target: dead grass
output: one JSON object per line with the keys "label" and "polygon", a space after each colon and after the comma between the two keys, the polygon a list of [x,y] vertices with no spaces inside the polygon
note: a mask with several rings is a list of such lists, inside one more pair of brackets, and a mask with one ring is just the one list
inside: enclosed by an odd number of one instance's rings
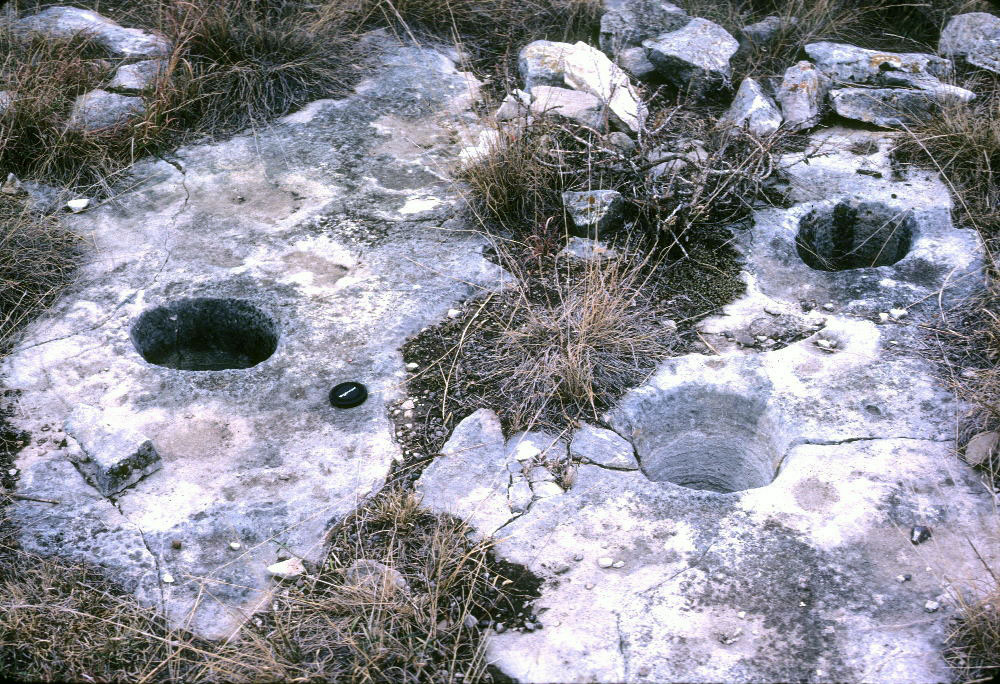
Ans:
{"label": "dead grass", "polygon": [[995,682],[1000,680],[1000,583],[994,578],[994,588],[975,596],[957,596],[960,616],[956,621],[948,639],[946,654],[960,679],[968,684],[984,682]]}
{"label": "dead grass", "polygon": [[[536,582],[491,559],[489,543],[469,541],[464,523],[425,512],[413,495],[396,490],[385,492],[360,508],[332,532],[330,554],[325,563],[300,582],[284,584],[270,610],[256,615],[237,642],[203,642],[183,632],[171,631],[153,611],[142,607],[95,571],[30,557],[2,548],[5,562],[0,564],[0,679],[26,681],[255,681],[464,682],[490,681],[483,655],[483,628],[501,621],[512,627],[525,620],[524,602],[535,596]],[[359,559],[380,563],[389,570],[362,580],[346,570]]]}
{"label": "dead grass", "polygon": [[29,319],[53,300],[68,283],[74,270],[78,240],[55,219],[40,217],[28,211],[21,201],[0,193],[0,357],[8,350],[16,334]]}

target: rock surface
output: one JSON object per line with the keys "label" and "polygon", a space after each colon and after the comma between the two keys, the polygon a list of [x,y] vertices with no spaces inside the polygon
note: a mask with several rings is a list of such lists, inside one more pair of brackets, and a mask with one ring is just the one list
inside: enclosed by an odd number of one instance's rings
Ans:
{"label": "rock surface", "polygon": [[[19,429],[52,436],[21,451],[19,494],[61,501],[57,506],[19,500],[10,509],[27,552],[95,563],[122,578],[146,604],[161,606],[174,624],[186,623],[203,636],[227,637],[267,598],[275,585],[267,570],[283,552],[313,562],[322,559],[328,527],[381,486],[399,448],[385,407],[398,399],[405,372],[398,350],[403,341],[436,320],[478,288],[500,282],[501,272],[481,256],[484,241],[455,216],[463,200],[445,174],[456,167],[459,149],[477,136],[480,124],[472,109],[479,82],[457,69],[447,51],[397,46],[383,35],[386,50],[377,69],[346,99],[317,101],[252,135],[180,149],[168,159],[139,161],[115,201],[64,218],[88,246],[77,282],[26,334],[0,367],[6,387],[22,391]],[[258,313],[220,319],[230,333],[263,342],[256,351],[274,352],[259,363],[216,370],[180,370],[145,360],[131,336],[141,315],[158,307],[205,298],[248,304]],[[122,492],[114,505],[98,494],[70,465],[59,433],[73,406],[88,403],[153,440],[163,467]],[[354,409],[333,409],[326,398],[332,385],[358,379],[369,388],[369,400]]]}
{"label": "rock surface", "polygon": [[736,53],[739,47],[738,41],[719,25],[701,18],[694,18],[680,29],[662,34],[643,42],[648,57],[662,76],[679,87],[692,87],[695,91],[714,90],[729,86],[731,73],[730,60]]}
{"label": "rock surface", "polygon": [[153,60],[144,60],[130,64],[123,64],[116,71],[114,76],[107,86],[108,90],[130,93],[141,93],[149,91],[155,87],[157,80],[164,77],[166,66],[164,60]]}
{"label": "rock surface", "polygon": [[79,35],[89,35],[112,56],[129,58],[144,57],[162,57],[171,55],[172,46],[165,38],[137,29],[125,28],[93,11],[73,7],[58,6],[47,8],[41,12],[13,21],[12,28],[15,34],[26,35],[36,34],[49,39],[64,39]]}
{"label": "rock surface", "polygon": [[[928,172],[889,173],[892,134],[837,129],[812,136],[810,151],[783,157],[790,206],[756,210],[753,235],[741,239],[748,293],[698,326],[714,354],[689,354],[662,362],[650,380],[629,392],[603,417],[608,429],[582,425],[570,438],[569,457],[577,466],[568,490],[531,466],[527,475],[537,486],[558,485],[494,531],[501,558],[524,565],[544,581],[535,608],[542,628],[494,634],[487,657],[505,674],[521,682],[710,681],[940,681],[951,676],[939,649],[951,615],[940,577],[981,577],[982,564],[965,540],[1000,534],[992,502],[974,471],[954,457],[952,434],[960,406],[938,380],[932,363],[917,351],[918,326],[943,305],[963,300],[982,279],[981,247],[975,233],[951,225],[951,201],[942,182]],[[800,330],[789,342],[760,353],[725,341],[734,330],[764,330],[761,319]],[[830,271],[809,266],[803,240],[816,251],[840,255]],[[911,530],[919,526],[935,530],[919,547],[910,542]],[[908,313],[881,325],[875,313],[900,308]],[[803,313],[803,301],[826,302],[819,312]],[[990,565],[1000,561],[1000,549],[989,549]],[[888,245],[885,257],[871,243]],[[933,616],[924,606],[937,601]]]}
{"label": "rock surface", "polygon": [[572,44],[542,40],[537,40],[523,47],[519,53],[518,63],[519,71],[524,83],[524,90],[530,91],[537,86],[551,86],[560,87],[564,85],[565,63],[565,54],[575,51]]}
{"label": "rock surface", "polygon": [[569,87],[595,96],[605,103],[612,114],[626,127],[634,132],[638,132],[647,115],[645,106],[641,101],[628,76],[621,68],[613,63],[601,52],[580,41],[573,46],[574,50],[564,55],[564,81]]}
{"label": "rock surface", "polygon": [[890,88],[842,88],[830,90],[829,97],[833,111],[846,118],[889,128],[897,128],[927,121],[940,109],[939,100],[925,90]]}
{"label": "rock surface", "polygon": [[750,77],[744,79],[739,88],[731,106],[721,119],[739,127],[744,127],[752,133],[760,137],[765,137],[776,132],[781,125],[783,118],[781,112],[771,97],[767,94],[759,83]]}
{"label": "rock surface", "polygon": [[938,52],[948,57],[959,57],[973,65],[1000,74],[1000,17],[982,12],[973,12],[952,17],[941,33]]}
{"label": "rock surface", "polygon": [[146,110],[143,98],[114,93],[101,89],[97,89],[76,97],[67,125],[69,129],[82,132],[95,132],[121,125],[143,114]]}

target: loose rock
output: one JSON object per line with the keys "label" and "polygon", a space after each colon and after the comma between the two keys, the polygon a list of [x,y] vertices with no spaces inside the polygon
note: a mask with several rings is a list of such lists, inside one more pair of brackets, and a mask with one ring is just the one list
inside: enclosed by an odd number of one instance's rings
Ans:
{"label": "loose rock", "polygon": [[139,97],[128,96],[97,89],[79,96],[74,103],[67,125],[67,129],[83,132],[93,132],[124,124],[145,113],[146,109],[143,99]]}
{"label": "loose rock", "polygon": [[113,91],[120,91],[131,94],[148,92],[154,88],[157,82],[165,73],[166,65],[163,60],[145,60],[134,63],[122,65],[117,69],[113,78],[106,88]]}
{"label": "loose rock", "polygon": [[598,240],[600,235],[615,231],[621,228],[624,212],[624,200],[619,192],[611,190],[580,191],[569,191],[562,194],[563,204],[573,223],[575,235]]}
{"label": "loose rock", "polygon": [[564,85],[565,63],[565,55],[573,51],[574,47],[572,44],[542,40],[538,40],[528,44],[519,53],[518,65],[520,74],[524,82],[524,90],[530,91],[537,86],[552,86],[559,87]]}
{"label": "loose rock", "polygon": [[569,257],[583,261],[600,262],[617,258],[618,254],[615,250],[609,248],[604,244],[595,240],[574,236],[570,236],[565,247],[558,254],[558,256],[565,257]]}
{"label": "loose rock", "polygon": [[598,98],[588,93],[553,86],[539,85],[531,88],[531,94],[533,99],[530,109],[531,113],[537,116],[549,115],[568,120],[601,132],[607,130],[607,113],[605,104]]}
{"label": "loose rock", "polygon": [[697,92],[716,90],[729,86],[731,73],[730,60],[738,51],[739,42],[721,26],[705,19],[695,18],[679,30],[662,34],[655,38],[643,42],[649,60],[656,66],[657,72],[670,82],[680,87],[690,87]]}
{"label": "loose rock", "polygon": [[790,130],[797,131],[812,127],[818,123],[821,117],[823,104],[830,86],[830,79],[813,65],[806,61],[801,61],[786,70],[777,92],[777,96],[786,125]]}
{"label": "loose rock", "polygon": [[887,89],[845,88],[830,91],[830,98],[834,111],[843,117],[888,128],[897,128],[921,123],[931,118],[939,109],[939,101],[934,95],[924,90],[908,89]]}
{"label": "loose rock", "polygon": [[971,465],[976,466],[983,465],[989,462],[991,458],[997,454],[1000,449],[1000,433],[996,432],[982,432],[974,436],[966,445],[964,460]]}
{"label": "loose rock", "polygon": [[563,64],[565,84],[574,89],[588,93],[600,99],[623,125],[634,132],[638,132],[647,114],[645,106],[641,102],[626,73],[611,61],[601,52],[579,41],[573,46],[573,50],[564,54]]}
{"label": "loose rock", "polygon": [[752,78],[744,78],[729,110],[723,115],[722,119],[740,127],[745,127],[752,133],[760,137],[765,137],[777,131],[782,122],[782,115],[773,100],[764,91],[760,84]]}
{"label": "loose rock", "polygon": [[294,579],[305,573],[305,568],[301,559],[294,557],[273,564],[267,567],[267,572],[272,576],[278,579]]}
{"label": "loose rock", "polygon": [[366,589],[379,594],[389,591],[409,591],[409,587],[404,577],[398,570],[391,568],[380,562],[364,558],[355,560],[345,571],[345,577],[348,582],[356,587]]}
{"label": "loose rock", "polygon": [[12,28],[15,35],[26,36],[35,34],[47,39],[66,39],[82,33],[88,34],[112,56],[121,57],[142,57],[169,56],[172,49],[171,43],[162,37],[135,28],[125,28],[95,12],[72,7],[58,6],[49,8],[37,14],[22,18],[13,23]]}
{"label": "loose rock", "polygon": [[65,432],[78,443],[83,453],[82,457],[75,459],[74,464],[86,480],[104,496],[112,496],[162,467],[160,457],[149,439],[125,425],[115,424],[106,418],[98,408],[80,405],[65,422]]}
{"label": "loose rock", "polygon": [[619,55],[625,50],[641,46],[643,41],[661,34],[678,30],[692,20],[683,10],[672,3],[653,0],[624,0],[604,13],[601,19],[599,46],[607,55]]}
{"label": "loose rock", "polygon": [[1000,74],[1000,17],[984,12],[975,12],[958,15],[952,18],[941,33],[938,52],[949,57],[960,57],[970,64]]}

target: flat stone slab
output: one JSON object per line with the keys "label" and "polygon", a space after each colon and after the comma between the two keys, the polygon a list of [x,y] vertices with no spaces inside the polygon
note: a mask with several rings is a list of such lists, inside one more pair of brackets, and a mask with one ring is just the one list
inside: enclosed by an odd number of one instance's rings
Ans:
{"label": "flat stone slab", "polygon": [[[26,551],[97,563],[129,578],[143,602],[164,607],[171,620],[208,637],[228,636],[267,598],[274,582],[266,570],[282,552],[311,561],[322,559],[328,527],[381,486],[394,458],[402,458],[385,405],[400,398],[406,374],[397,348],[408,338],[484,285],[495,286],[501,273],[480,255],[484,242],[455,217],[461,201],[447,174],[480,127],[471,109],[479,83],[456,68],[449,52],[396,46],[384,35],[386,50],[381,67],[346,99],[317,101],[255,135],[181,149],[167,161],[139,162],[124,185],[134,190],[66,221],[92,246],[76,284],[27,333],[0,368],[6,386],[22,391],[18,427],[37,437],[20,455],[20,494],[60,500],[59,506],[19,501],[11,507]],[[119,493],[114,507],[70,466],[61,428],[75,405],[90,404],[108,420],[149,437],[162,460],[162,468]],[[348,379],[365,383],[370,397],[355,409],[333,409],[327,400],[331,387]],[[106,532],[84,535],[90,520]]]}
{"label": "flat stone slab", "polygon": [[[952,676],[941,650],[954,609],[952,591],[990,580],[967,539],[994,539],[1000,532],[993,502],[978,475],[954,454],[954,429],[964,408],[940,382],[932,363],[918,352],[919,324],[982,283],[981,247],[975,233],[952,225],[947,190],[931,173],[892,174],[887,156],[892,134],[833,129],[813,136],[809,163],[793,155],[783,161],[789,207],[756,210],[754,231],[743,240],[747,294],[698,326],[711,354],[691,354],[664,361],[648,381],[628,392],[604,417],[604,427],[584,425],[569,436],[569,475],[554,473],[556,489],[531,499],[522,511],[508,505],[479,530],[496,538],[500,557],[525,566],[544,581],[533,610],[542,628],[491,635],[487,658],[503,673],[521,682],[944,681]],[[500,492],[515,482],[498,459],[475,483],[496,482]],[[804,224],[811,249],[830,258],[810,265],[800,249]],[[915,525],[929,529],[931,537],[912,542]],[[995,568],[1000,549],[987,549],[984,560]],[[942,606],[928,613],[929,600]]]}
{"label": "flat stone slab", "polygon": [[65,432],[78,443],[83,453],[81,457],[71,459],[84,477],[89,482],[104,496],[112,496],[162,467],[162,462],[150,439],[126,425],[116,424],[95,407],[81,406],[70,415],[65,424]]}

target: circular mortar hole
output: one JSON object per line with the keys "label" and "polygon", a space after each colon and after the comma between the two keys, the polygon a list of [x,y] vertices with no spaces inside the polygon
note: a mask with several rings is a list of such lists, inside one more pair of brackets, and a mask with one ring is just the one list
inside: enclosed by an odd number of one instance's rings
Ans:
{"label": "circular mortar hole", "polygon": [[637,443],[643,471],[650,480],[669,482],[692,489],[728,493],[761,487],[770,484],[775,477],[779,454],[773,440],[773,431],[766,416],[766,398],[758,398],[697,386],[687,386],[657,401],[658,429],[644,440],[645,444]]}
{"label": "circular mortar hole", "polygon": [[908,254],[915,236],[915,221],[909,212],[900,212],[881,203],[851,200],[839,202],[833,207],[813,209],[800,220],[796,243],[799,256],[810,267],[818,270],[833,271],[893,265]]}
{"label": "circular mortar hole", "polygon": [[132,327],[130,336],[137,351],[149,363],[179,370],[205,371],[249,368],[266,360],[275,352],[279,337],[277,327],[272,319],[253,305],[238,299],[194,298],[181,300],[143,312]]}

